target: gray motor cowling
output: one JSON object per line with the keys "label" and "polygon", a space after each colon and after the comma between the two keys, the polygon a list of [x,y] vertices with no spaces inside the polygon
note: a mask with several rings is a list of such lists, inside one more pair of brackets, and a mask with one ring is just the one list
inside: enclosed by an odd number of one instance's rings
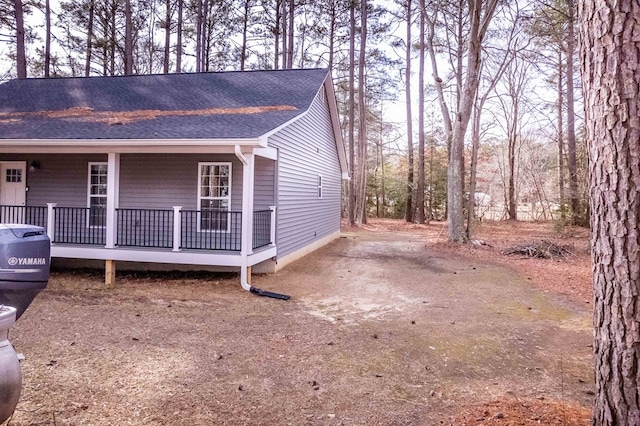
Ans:
{"label": "gray motor cowling", "polygon": [[22,378],[18,355],[8,339],[8,334],[9,328],[13,325],[16,320],[16,308],[5,306],[0,306],[0,424],[6,421],[13,413],[17,405],[20,396],[22,384]]}
{"label": "gray motor cowling", "polygon": [[18,356],[13,346],[8,340],[9,330],[15,322],[25,311],[39,292],[47,286],[50,272],[50,241],[43,228],[37,226],[18,224],[0,224],[0,424],[6,421],[13,413],[18,403],[22,385],[22,375]]}
{"label": "gray motor cowling", "polygon": [[50,272],[50,241],[43,228],[37,226],[18,224],[0,224],[0,305],[14,306],[17,310],[16,319],[19,319],[39,292],[46,287]]}

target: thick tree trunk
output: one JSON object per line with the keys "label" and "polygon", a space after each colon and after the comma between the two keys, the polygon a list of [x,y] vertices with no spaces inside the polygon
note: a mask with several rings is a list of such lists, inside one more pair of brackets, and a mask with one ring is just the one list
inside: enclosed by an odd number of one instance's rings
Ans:
{"label": "thick tree trunk", "polygon": [[24,14],[22,0],[14,0],[14,8],[16,27],[16,57],[17,63],[16,65],[17,77],[21,79],[27,78],[26,48],[25,43]]}
{"label": "thick tree trunk", "polygon": [[470,30],[467,57],[467,70],[463,90],[461,96],[460,108],[454,125],[448,164],[448,201],[447,205],[448,233],[448,241],[461,243],[466,241],[466,234],[464,224],[463,196],[464,190],[464,174],[463,170],[464,152],[464,141],[473,105],[475,101],[479,83],[479,75],[481,64],[481,57],[482,43],[489,23],[492,18],[497,4],[497,0],[490,0],[486,2],[483,15],[483,2],[479,0],[469,0],[469,8]]}
{"label": "thick tree trunk", "polygon": [[640,319],[640,170],[640,122],[638,118],[640,107],[640,71],[637,54],[640,50],[640,4],[635,1],[606,2],[602,1],[579,2],[580,32],[584,101],[586,113],[586,131],[590,160],[589,172],[590,176],[593,280],[594,290],[594,349],[596,393],[593,424],[600,425],[640,425],[640,419]]}
{"label": "thick tree trunk", "polygon": [[472,106],[476,95],[479,77],[481,46],[481,40],[472,34],[477,33],[480,20],[481,8],[479,4],[469,10],[470,17],[472,24],[467,63],[467,73],[458,114],[454,124],[449,157],[447,175],[448,181],[447,190],[448,241],[461,243],[466,241],[466,236],[464,224],[463,193],[463,186],[464,180],[463,169],[464,141],[468,124],[470,119]]}
{"label": "thick tree trunk", "polygon": [[405,83],[407,134],[407,155],[408,161],[407,184],[407,188],[405,212],[405,222],[413,223],[413,195],[414,179],[413,136],[411,94],[411,70],[412,34],[411,30],[412,24],[412,0],[407,0],[406,7],[407,24],[406,43],[406,60]]}

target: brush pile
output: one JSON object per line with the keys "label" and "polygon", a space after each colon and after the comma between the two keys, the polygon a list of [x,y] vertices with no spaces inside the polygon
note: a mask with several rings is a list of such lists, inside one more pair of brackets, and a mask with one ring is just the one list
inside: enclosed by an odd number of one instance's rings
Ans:
{"label": "brush pile", "polygon": [[532,258],[554,259],[555,258],[566,258],[575,254],[566,246],[562,246],[546,240],[539,240],[506,248],[502,252],[503,255],[521,255]]}

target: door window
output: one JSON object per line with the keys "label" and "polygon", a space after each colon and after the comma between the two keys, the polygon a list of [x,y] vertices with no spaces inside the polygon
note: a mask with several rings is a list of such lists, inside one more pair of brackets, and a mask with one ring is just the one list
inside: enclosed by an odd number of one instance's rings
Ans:
{"label": "door window", "polygon": [[10,168],[6,169],[6,173],[5,182],[10,183],[21,183],[22,181],[22,170],[20,169],[8,169]]}

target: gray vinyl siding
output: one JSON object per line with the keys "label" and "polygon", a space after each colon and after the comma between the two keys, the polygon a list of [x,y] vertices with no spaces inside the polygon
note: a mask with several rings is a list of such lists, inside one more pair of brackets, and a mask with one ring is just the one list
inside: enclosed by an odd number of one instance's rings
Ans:
{"label": "gray vinyl siding", "polygon": [[[27,161],[27,181],[28,191],[26,195],[26,205],[31,206],[44,206],[48,203],[55,203],[62,207],[87,207],[88,171],[88,162],[107,162],[107,154],[68,155],[64,154],[44,154],[40,155],[28,154],[0,155],[0,161]],[[28,169],[31,161],[38,161],[41,169],[32,171]]]}
{"label": "gray vinyl siding", "polygon": [[254,203],[254,210],[266,210],[275,205],[275,184],[276,180],[275,167],[275,161],[261,157],[256,157],[255,164]]}
{"label": "gray vinyl siding", "polygon": [[[278,148],[279,153],[277,169],[277,222],[276,239],[278,247],[278,258],[283,257],[316,241],[340,230],[341,198],[341,173],[337,151],[328,105],[320,97],[316,97],[307,114],[275,134],[269,140],[269,145]],[[323,199],[318,199],[318,175],[323,176]]]}
{"label": "gray vinyl siding", "polygon": [[121,154],[119,208],[170,209],[174,206],[181,206],[186,210],[196,210],[198,197],[199,162],[232,162],[231,175],[232,179],[231,190],[231,211],[242,211],[242,176],[243,170],[242,163],[233,155],[204,155],[190,154],[178,155],[156,154]]}
{"label": "gray vinyl siding", "polygon": [[[232,185],[231,190],[231,210],[242,211],[242,165],[235,155],[159,154],[122,154],[120,160],[120,174],[119,207],[124,208],[157,209],[169,209],[180,204],[185,210],[197,210],[198,163],[203,162],[231,162]],[[27,206],[44,206],[48,203],[55,203],[62,207],[87,207],[88,162],[107,162],[107,154],[44,154],[40,155],[0,154],[0,161],[27,161]],[[270,192],[260,188],[266,195],[260,195],[263,205],[267,207],[273,204],[273,188]],[[269,164],[260,162],[260,167],[266,170],[260,174],[267,180],[273,178],[273,161],[271,161],[271,173],[268,169]],[[40,162],[40,170],[30,171],[28,165],[35,160]]]}

